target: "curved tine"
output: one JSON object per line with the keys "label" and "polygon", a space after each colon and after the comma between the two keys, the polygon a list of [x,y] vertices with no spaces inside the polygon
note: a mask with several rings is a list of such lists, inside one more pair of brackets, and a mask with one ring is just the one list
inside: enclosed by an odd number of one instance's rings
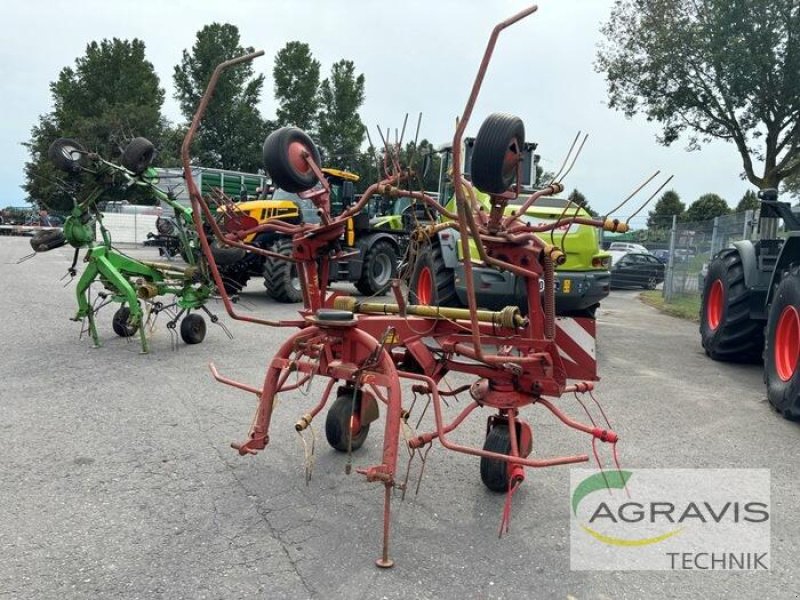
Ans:
{"label": "curved tine", "polygon": [[568,176],[575,164],[588,138],[588,134],[585,134],[583,139],[578,148],[573,158],[571,163],[568,168],[559,179],[559,183],[563,182],[564,178]]}
{"label": "curved tine", "polygon": [[[391,153],[388,141],[384,135],[380,125],[376,125],[379,134],[384,145],[384,154],[383,159],[384,175],[388,177],[390,173],[387,167],[387,163]],[[387,129],[387,134],[389,133]]]}
{"label": "curved tine", "polygon": [[[569,209],[571,204],[574,204],[576,207],[576,214],[572,216],[577,218],[577,213],[585,202],[581,204],[576,203],[568,198],[567,203],[559,217],[556,221],[557,223],[561,221],[564,217]],[[554,235],[555,228],[550,230],[551,236],[551,244],[555,246]]]}
{"label": "curved tine", "polygon": [[635,211],[625,222],[626,225],[629,225],[631,219],[635,217],[643,208],[648,205],[662,189],[673,179],[674,175],[670,175],[655,191],[642,205],[642,206]]}
{"label": "curved tine", "polygon": [[644,182],[639,186],[617,206],[613,209],[607,212],[606,217],[607,217],[620,209],[630,200],[637,194],[657,176],[661,173],[659,169]]}
{"label": "curved tine", "polygon": [[576,145],[581,134],[581,131],[579,130],[576,135],[565,156],[561,166],[557,172],[553,176],[549,184],[553,184],[557,181],[564,169]]}

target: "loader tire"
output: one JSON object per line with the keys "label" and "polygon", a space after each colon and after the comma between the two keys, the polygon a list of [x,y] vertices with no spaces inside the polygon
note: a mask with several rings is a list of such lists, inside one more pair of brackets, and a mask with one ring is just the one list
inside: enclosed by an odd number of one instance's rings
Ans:
{"label": "loader tire", "polygon": [[800,369],[798,364],[800,356],[800,267],[794,267],[790,273],[781,281],[774,295],[769,313],[766,329],[766,343],[764,349],[764,378],[767,388],[768,399],[775,409],[789,420],[800,420]]}
{"label": "loader tire", "polygon": [[[267,258],[264,267],[264,282],[268,295],[279,302],[288,303],[295,303],[304,301],[296,263],[273,258]],[[280,240],[271,250],[282,255],[291,256],[292,252],[292,240]]]}
{"label": "loader tire", "polygon": [[700,330],[702,345],[707,355],[716,361],[756,363],[761,361],[764,345],[763,322],[750,317],[750,303],[751,291],[745,286],[744,269],[739,252],[734,249],[727,249],[718,254],[710,264],[705,282],[700,312]]}

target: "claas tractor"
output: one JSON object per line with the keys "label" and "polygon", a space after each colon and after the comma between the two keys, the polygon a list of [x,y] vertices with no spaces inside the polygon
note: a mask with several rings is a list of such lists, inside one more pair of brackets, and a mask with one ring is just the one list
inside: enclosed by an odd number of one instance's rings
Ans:
{"label": "claas tractor", "polygon": [[[788,203],[779,201],[776,189],[763,189],[758,194],[760,205],[757,241],[744,240],[733,243],[733,247],[724,249],[715,256],[709,265],[704,283],[700,317],[701,342],[706,354],[714,360],[733,362],[763,362],[768,398],[773,407],[785,417],[794,420],[800,419],[800,370],[798,363],[800,355],[800,220]],[[783,221],[783,231],[779,233],[779,223]]]}

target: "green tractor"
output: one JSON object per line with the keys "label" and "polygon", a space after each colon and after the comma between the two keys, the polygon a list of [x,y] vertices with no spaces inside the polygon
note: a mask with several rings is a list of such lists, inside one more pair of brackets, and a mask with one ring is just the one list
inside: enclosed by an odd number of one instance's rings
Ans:
{"label": "green tractor", "polygon": [[[558,316],[593,317],[600,302],[610,291],[610,255],[600,249],[600,233],[593,227],[574,223],[540,236],[546,241],[555,245],[563,245],[567,257],[566,262],[555,269],[555,306]],[[412,254],[409,292],[411,303],[435,306],[467,306],[467,293],[459,234],[456,229],[437,229],[436,233],[422,241]],[[515,305],[524,310],[526,304],[524,288],[519,278],[508,272],[501,272],[491,267],[474,266],[477,301],[482,308],[497,310],[509,305]],[[589,213],[564,199],[547,197],[541,199],[528,208],[522,220],[531,225],[553,223],[560,219],[575,217],[590,217]],[[456,211],[452,187],[447,176],[452,148],[447,144],[438,149],[442,156],[439,180],[439,201],[450,198],[446,208],[452,212]],[[523,154],[521,186],[529,193],[533,190],[538,156],[533,154],[536,144],[526,143]],[[466,138],[465,143],[465,172],[469,174],[474,138]],[[474,196],[488,211],[490,206],[489,196],[473,188]],[[515,204],[509,204],[505,214],[510,214],[527,199],[527,195],[520,195]],[[425,225],[427,218],[417,208],[414,215],[417,225]],[[471,257],[474,262],[479,260],[477,247],[470,241]]]}
{"label": "green tractor", "polygon": [[[43,252],[69,244],[75,249],[73,263],[68,271],[74,277],[77,273],[76,267],[80,249],[87,249],[83,261],[86,266],[78,281],[76,292],[78,310],[72,320],[79,321],[88,320],[88,330],[96,348],[101,345],[94,317],[101,308],[114,302],[120,305],[113,317],[112,328],[120,337],[131,337],[139,333],[142,352],[148,352],[146,321],[163,311],[172,316],[166,327],[173,332],[180,320],[180,336],[188,345],[202,342],[206,333],[206,323],[199,311],[205,312],[215,324],[218,318],[209,312],[206,305],[214,289],[200,254],[192,221],[191,210],[175,201],[171,195],[157,187],[158,174],[150,165],[156,151],[146,138],[134,138],[123,153],[120,165],[105,160],[95,153],[88,152],[78,141],[60,137],[49,147],[49,157],[56,167],[68,174],[76,185],[76,198],[72,209],[61,230],[44,231],[32,238],[31,245],[35,252]],[[130,190],[134,188],[142,190],[174,209],[174,218],[157,220],[156,228],[179,239],[180,254],[188,264],[182,266],[138,260],[123,253],[112,245],[111,235],[105,225],[97,203],[111,190]],[[103,288],[94,300],[90,294],[94,283],[100,283]],[[156,299],[165,295],[174,295],[175,301],[166,304]],[[101,231],[101,242],[96,242],[96,227]]]}
{"label": "green tractor", "polygon": [[[760,190],[759,239],[755,242],[748,240],[739,241],[718,253],[710,263],[704,283],[700,317],[701,342],[706,354],[714,360],[733,362],[763,362],[768,399],[775,409],[788,419],[800,420],[800,369],[797,362],[800,357],[800,220],[787,203],[778,201],[777,189]],[[785,231],[778,235],[778,225],[782,219]]]}

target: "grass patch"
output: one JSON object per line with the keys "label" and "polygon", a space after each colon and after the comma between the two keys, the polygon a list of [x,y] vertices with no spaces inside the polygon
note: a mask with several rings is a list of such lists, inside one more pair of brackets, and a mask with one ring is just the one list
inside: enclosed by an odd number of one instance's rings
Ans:
{"label": "grass patch", "polygon": [[670,304],[665,303],[661,290],[643,291],[640,295],[641,301],[669,315],[688,320],[698,322],[701,299],[699,296],[676,296]]}

